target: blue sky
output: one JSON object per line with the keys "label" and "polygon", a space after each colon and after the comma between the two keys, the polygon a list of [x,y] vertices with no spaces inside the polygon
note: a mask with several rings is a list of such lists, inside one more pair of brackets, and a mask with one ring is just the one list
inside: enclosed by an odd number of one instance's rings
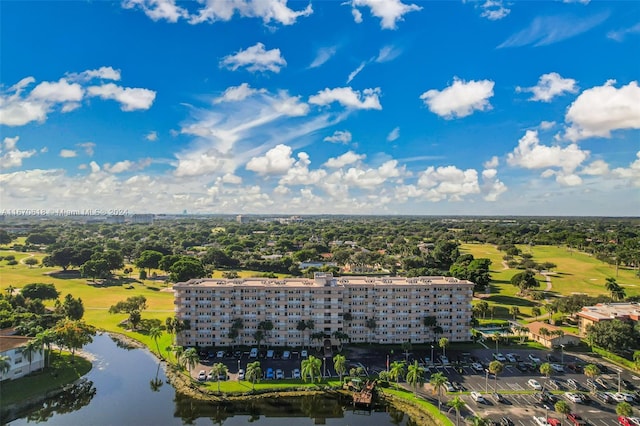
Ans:
{"label": "blue sky", "polygon": [[640,201],[640,3],[628,1],[444,1],[368,0],[303,2],[240,0],[184,2],[169,0],[125,0],[121,2],[2,2],[0,40],[0,201],[4,210],[124,209],[130,212],[189,213],[560,215],[639,215]]}

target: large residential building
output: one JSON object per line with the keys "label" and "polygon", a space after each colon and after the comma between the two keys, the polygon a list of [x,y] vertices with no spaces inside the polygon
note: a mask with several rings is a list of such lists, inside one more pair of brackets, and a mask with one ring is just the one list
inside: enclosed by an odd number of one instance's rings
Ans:
{"label": "large residential building", "polygon": [[538,321],[534,321],[526,325],[529,330],[528,335],[530,340],[536,341],[549,348],[556,348],[562,346],[577,346],[580,342],[580,337],[574,334],[565,332],[559,327],[546,323]]}
{"label": "large residential building", "polygon": [[[180,320],[188,320],[191,328],[178,333],[177,343],[184,346],[228,346],[232,344],[255,345],[254,335],[261,321],[272,321],[273,327],[267,338],[268,344],[276,346],[301,346],[309,343],[309,334],[322,332],[326,338],[333,337],[335,332],[344,332],[352,343],[371,342],[386,344],[407,342],[418,343],[431,342],[440,337],[447,337],[451,341],[470,341],[472,282],[448,277],[334,277],[329,273],[316,273],[313,279],[303,278],[274,279],[262,278],[227,279],[195,279],[174,285],[176,317]],[[244,327],[234,343],[228,337],[231,325],[238,318],[243,320]],[[314,328],[302,331],[297,329],[299,322],[313,320]],[[424,317],[436,317],[437,327],[424,325]],[[340,343],[333,338],[333,344]]]}
{"label": "large residential building", "polygon": [[34,351],[30,353],[25,352],[25,347],[32,338],[20,336],[8,335],[0,335],[0,356],[4,356],[8,357],[9,368],[8,371],[0,371],[0,380],[11,379],[15,379],[27,375],[44,367],[44,351]]}
{"label": "large residential building", "polygon": [[581,335],[586,335],[588,327],[593,324],[604,321],[609,321],[615,319],[637,323],[640,319],[640,303],[600,303],[593,306],[583,307],[581,312],[577,312],[579,329]]}

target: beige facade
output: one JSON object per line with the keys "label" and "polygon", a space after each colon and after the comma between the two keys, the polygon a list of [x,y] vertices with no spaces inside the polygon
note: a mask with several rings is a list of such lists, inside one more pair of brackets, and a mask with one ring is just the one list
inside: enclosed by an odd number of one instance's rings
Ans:
{"label": "beige facade", "polygon": [[[435,338],[446,337],[452,342],[470,340],[471,306],[473,282],[447,277],[335,277],[326,273],[316,273],[313,279],[300,278],[278,279],[256,278],[234,279],[196,279],[174,285],[176,315],[179,320],[189,320],[191,328],[178,334],[177,343],[184,346],[228,346],[232,343],[250,346],[256,344],[253,335],[261,321],[271,321],[274,327],[267,339],[269,345],[294,347],[309,343],[309,334],[321,332],[330,337],[337,331],[347,334],[351,343],[372,342],[385,344],[409,342],[416,343],[432,342]],[[244,326],[235,342],[226,337],[235,318],[243,319]],[[431,327],[424,327],[423,319],[433,315],[444,333],[435,336]],[[300,320],[314,320],[314,329],[302,332],[296,329]],[[367,327],[368,319],[374,319],[377,326],[373,329]],[[351,315],[351,321],[343,320],[346,313]]]}
{"label": "beige facade", "polygon": [[24,351],[25,347],[32,338],[27,337],[8,335],[0,335],[0,356],[8,356],[9,368],[6,372],[0,372],[0,381],[7,379],[16,379],[25,376],[44,367],[44,352],[40,350],[29,353]]}
{"label": "beige facade", "polygon": [[588,327],[596,323],[604,321],[610,321],[616,319],[623,321],[628,321],[634,323],[640,322],[640,303],[634,302],[629,303],[602,303],[592,306],[583,307],[581,311],[577,313],[579,330],[582,336],[587,335]]}

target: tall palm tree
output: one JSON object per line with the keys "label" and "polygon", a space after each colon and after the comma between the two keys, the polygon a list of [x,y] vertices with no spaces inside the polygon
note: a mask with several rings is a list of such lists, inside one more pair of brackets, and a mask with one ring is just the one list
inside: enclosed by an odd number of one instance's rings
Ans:
{"label": "tall palm tree", "polygon": [[314,381],[317,376],[318,381],[320,381],[321,375],[321,371],[322,361],[311,354],[307,359],[303,360],[301,364],[301,374],[302,378],[306,383],[306,378],[310,376],[311,382],[315,382]]}
{"label": "tall palm tree", "polygon": [[[308,341],[309,341],[311,337],[310,338],[311,333],[315,328],[315,323],[313,319],[310,319],[306,321],[306,330],[308,330],[307,335]],[[309,344],[310,346],[310,341]]]}
{"label": "tall palm tree", "polygon": [[52,344],[55,342],[55,334],[53,330],[49,329],[44,330],[36,335],[36,338],[45,349],[45,366],[49,365],[51,349]]}
{"label": "tall palm tree", "polygon": [[488,369],[490,373],[494,374],[494,391],[497,392],[497,378],[499,374],[503,371],[504,367],[503,363],[499,361],[495,360],[495,361],[490,362]]}
{"label": "tall palm tree", "polygon": [[173,336],[175,331],[176,333],[176,320],[172,317],[167,317],[165,320],[165,327],[167,331],[172,337],[172,344],[173,342]]}
{"label": "tall palm tree", "polygon": [[571,411],[571,407],[566,401],[560,400],[554,404],[555,411],[561,414],[569,414]]}
{"label": "tall palm tree", "polygon": [[449,343],[449,339],[445,337],[441,337],[443,338],[440,338],[438,344],[441,349],[442,347],[443,352],[443,356],[446,356],[446,348],[448,347]]}
{"label": "tall palm tree", "polygon": [[396,388],[398,388],[399,379],[404,377],[405,373],[405,363],[402,361],[394,361],[391,365],[389,374],[392,379],[396,381]]}
{"label": "tall palm tree", "polygon": [[305,329],[306,331],[307,325],[306,321],[302,320],[299,320],[296,326],[296,330],[299,331],[304,334]]}
{"label": "tall palm tree", "polygon": [[160,348],[159,350],[158,340],[162,335],[163,333],[161,328],[156,326],[157,327],[152,327],[149,331],[149,337],[151,337],[154,341],[156,345],[158,354],[161,358]]}
{"label": "tall palm tree", "polygon": [[540,337],[541,336],[542,336],[545,342],[545,347],[547,342],[547,338],[550,334],[550,331],[545,327],[541,327],[539,330]]}
{"label": "tall palm tree", "polygon": [[460,411],[464,408],[466,404],[465,403],[458,395],[451,400],[446,404],[450,407],[451,407],[449,411],[453,408],[456,412],[456,426],[460,425],[459,424],[460,415]]}
{"label": "tall palm tree", "polygon": [[25,355],[29,362],[29,372],[31,372],[31,367],[34,353],[38,352],[42,353],[42,344],[35,339],[28,342],[22,349],[22,353]]}
{"label": "tall palm tree", "polygon": [[171,352],[174,354],[176,365],[182,368],[184,365],[183,363],[182,356],[184,352],[184,346],[175,345],[170,347]]}
{"label": "tall palm tree", "polygon": [[615,292],[619,287],[618,283],[617,285],[616,279],[611,277],[607,277],[606,280],[605,285],[605,289],[609,292],[611,293],[611,298],[614,299],[614,294]]}
{"label": "tall palm tree", "polygon": [[548,384],[548,382],[553,371],[553,370],[550,363],[546,362],[546,363],[541,364],[539,368],[540,373],[544,375],[546,378]]}
{"label": "tall palm tree", "polygon": [[516,306],[514,306],[510,308],[510,311],[513,316],[514,322],[517,318],[517,317],[520,313],[520,311],[518,307]]}
{"label": "tall palm tree", "polygon": [[406,380],[408,384],[414,387],[414,395],[417,394],[417,390],[418,386],[422,386],[424,383],[424,378],[425,368],[419,365],[418,361],[414,361],[414,363],[408,366],[408,371],[406,376]]}
{"label": "tall palm tree", "polygon": [[445,384],[448,380],[446,376],[442,373],[438,372],[431,375],[429,383],[433,388],[433,392],[438,395],[439,407],[441,403],[441,394]]}
{"label": "tall palm tree", "polygon": [[372,341],[372,335],[377,327],[377,323],[375,319],[376,318],[368,318],[365,323],[365,327],[369,329],[370,331],[369,338],[369,342],[371,345]]}
{"label": "tall palm tree", "polygon": [[[592,364],[589,364],[584,367],[584,374],[592,380],[592,381],[601,373],[600,369],[596,366]],[[591,387],[591,392],[595,392],[595,387]]]}
{"label": "tall palm tree", "polygon": [[335,372],[339,374],[340,380],[342,383],[342,377],[343,375],[346,371],[346,357],[340,354],[337,354],[333,359]]}
{"label": "tall palm tree", "polygon": [[530,330],[528,327],[524,326],[520,327],[519,328],[519,334],[520,332],[522,333],[521,338],[521,343],[524,343],[526,337]]}
{"label": "tall palm tree", "polygon": [[251,363],[247,364],[247,369],[245,373],[245,378],[252,382],[252,390],[255,390],[255,382],[260,380],[262,377],[262,371],[259,360]]}
{"label": "tall palm tree", "polygon": [[218,392],[220,392],[220,379],[221,375],[226,377],[228,373],[228,370],[226,366],[222,363],[215,363],[212,367],[211,374],[215,376],[217,381],[218,387]]}
{"label": "tall palm tree", "polygon": [[500,332],[496,331],[491,335],[491,339],[495,341],[496,345],[496,355],[498,352],[498,344],[502,336]]}
{"label": "tall palm tree", "polygon": [[539,307],[535,306],[531,308],[532,315],[533,317],[537,317],[541,315],[541,311]]}
{"label": "tall palm tree", "polygon": [[253,333],[253,337],[256,342],[257,342],[258,348],[260,348],[261,341],[264,340],[264,332],[261,330],[257,330]]}
{"label": "tall palm tree", "polygon": [[189,348],[182,353],[181,358],[182,364],[187,367],[189,372],[198,364],[199,360],[198,351],[194,348]]}
{"label": "tall palm tree", "polygon": [[477,415],[470,416],[465,419],[471,426],[486,426],[490,424],[488,419],[483,418],[476,414]]}
{"label": "tall palm tree", "polygon": [[1,355],[0,358],[0,377],[1,377],[9,371],[11,367],[11,359],[10,357],[5,355]]}

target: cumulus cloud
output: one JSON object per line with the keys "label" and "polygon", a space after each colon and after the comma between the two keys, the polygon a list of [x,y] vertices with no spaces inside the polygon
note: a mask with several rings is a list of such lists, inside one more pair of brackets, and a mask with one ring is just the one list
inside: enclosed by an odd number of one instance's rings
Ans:
{"label": "cumulus cloud", "polygon": [[362,13],[356,8],[364,7],[368,7],[372,15],[382,20],[380,24],[382,29],[397,29],[397,21],[402,21],[404,15],[410,12],[422,10],[422,7],[414,4],[405,4],[398,0],[352,0],[351,3],[354,20],[358,23],[362,22]]}
{"label": "cumulus cloud", "polygon": [[309,68],[315,68],[319,67],[325,63],[334,56],[337,51],[337,47],[334,46],[327,47],[321,48],[317,51],[316,56],[312,62],[309,66]]}
{"label": "cumulus cloud", "polygon": [[581,174],[592,175],[592,176],[603,175],[607,175],[609,172],[609,166],[605,161],[601,160],[596,160],[591,163],[587,165],[581,170]]}
{"label": "cumulus cloud", "polygon": [[640,22],[632,26],[614,31],[610,31],[607,35],[608,38],[616,41],[621,42],[629,35],[638,34],[640,33]]}
{"label": "cumulus cloud", "polygon": [[612,174],[617,177],[627,180],[635,186],[640,188],[640,150],[636,154],[636,160],[630,164],[628,168],[616,168],[612,170]]}
{"label": "cumulus cloud", "polygon": [[492,158],[484,163],[483,166],[488,169],[493,169],[497,168],[499,164],[499,160],[497,156],[493,156]]}
{"label": "cumulus cloud", "polygon": [[494,168],[488,168],[482,171],[482,183],[480,186],[481,192],[485,201],[494,202],[498,199],[501,194],[507,191],[507,186],[497,178],[497,170]]}
{"label": "cumulus cloud", "polygon": [[330,168],[340,168],[356,163],[365,159],[367,155],[361,154],[357,154],[353,151],[349,151],[337,157],[328,159],[324,165]]}
{"label": "cumulus cloud", "polygon": [[145,135],[145,139],[149,141],[154,142],[158,140],[158,135],[157,131],[150,131],[149,133]]}
{"label": "cumulus cloud", "polygon": [[554,127],[557,123],[554,121],[542,121],[539,126],[540,130],[548,130]]}
{"label": "cumulus cloud", "polygon": [[493,21],[503,19],[509,14],[511,10],[505,6],[503,0],[487,0],[479,6],[482,11],[481,16],[485,18]]}
{"label": "cumulus cloud", "polygon": [[452,85],[446,88],[441,91],[434,89],[429,90],[423,93],[420,97],[431,112],[447,119],[456,118],[461,118],[470,115],[475,111],[482,111],[492,109],[489,100],[493,95],[494,82],[489,80],[472,81],[466,82],[455,77]]}
{"label": "cumulus cloud", "polygon": [[562,77],[557,73],[553,72],[541,76],[536,86],[524,88],[520,87],[515,88],[517,92],[529,92],[534,95],[528,100],[533,101],[537,101],[550,102],[554,97],[559,96],[565,93],[576,93],[578,89],[576,80]]}
{"label": "cumulus cloud", "polygon": [[66,149],[62,149],[59,154],[60,157],[63,158],[72,158],[77,156],[77,152],[74,150]]}
{"label": "cumulus cloud", "polygon": [[436,168],[431,166],[419,174],[417,185],[422,191],[422,196],[430,201],[439,201],[443,200],[460,201],[466,196],[472,194],[476,194],[480,192],[480,187],[478,181],[478,174],[476,170],[472,169],[463,170],[459,169],[455,166],[446,166]]}
{"label": "cumulus cloud", "polygon": [[109,83],[99,86],[91,86],[87,88],[87,94],[92,97],[96,96],[102,99],[108,99],[117,101],[121,106],[122,111],[148,110],[152,105],[156,96],[156,92],[152,90],[141,88],[134,88],[122,87],[113,83]]}
{"label": "cumulus cloud", "polygon": [[231,102],[236,102],[241,101],[255,94],[260,93],[266,93],[266,90],[262,89],[258,90],[250,87],[249,83],[243,83],[238,86],[234,86],[227,88],[221,96],[215,99],[214,98],[214,103]]}
{"label": "cumulus cloud", "polygon": [[221,66],[228,68],[234,71],[241,67],[245,67],[248,71],[253,72],[259,71],[260,72],[270,71],[275,73],[279,73],[280,69],[286,65],[286,60],[282,57],[279,49],[266,50],[263,43],[258,42],[254,45],[244,50],[240,50],[235,54],[224,57],[220,63]]}
{"label": "cumulus cloud", "polygon": [[252,158],[246,165],[246,169],[257,173],[260,175],[280,175],[286,173],[293,165],[295,161],[291,156],[292,150],[290,146],[280,144],[266,152],[264,156]]}
{"label": "cumulus cloud", "polygon": [[325,178],[327,174],[325,170],[320,169],[312,171],[308,169],[311,162],[307,153],[303,152],[298,154],[298,160],[294,163],[293,167],[289,168],[284,176],[279,181],[279,191],[282,192],[284,186],[305,185],[315,185]]}
{"label": "cumulus cloud", "polygon": [[592,29],[605,21],[608,17],[608,13],[601,13],[599,14],[585,17],[561,16],[544,16],[536,17],[528,27],[511,36],[497,47],[499,48],[520,47],[530,45],[537,47],[553,44],[574,37]]}
{"label": "cumulus cloud", "polygon": [[121,78],[121,71],[112,67],[103,66],[98,69],[91,70],[87,70],[79,73],[67,73],[67,78],[72,81],[86,82],[93,79],[97,79],[119,81]]}
{"label": "cumulus cloud", "polygon": [[154,21],[165,20],[172,23],[176,22],[181,18],[186,18],[190,15],[187,10],[181,7],[176,5],[175,0],[122,0],[122,7],[126,9],[132,9],[137,8],[142,9],[145,14]]}
{"label": "cumulus cloud", "polygon": [[396,127],[387,135],[386,140],[390,142],[397,140],[400,136],[400,128],[398,127]]}
{"label": "cumulus cloud", "polygon": [[93,156],[96,145],[95,143],[91,142],[86,142],[84,143],[80,143],[76,144],[76,145],[84,150],[86,155],[91,156]]}
{"label": "cumulus cloud", "polygon": [[5,137],[0,145],[0,169],[8,169],[22,166],[23,160],[31,157],[36,154],[36,150],[21,151],[16,147],[20,137],[16,136],[14,137]]}
{"label": "cumulus cloud", "polygon": [[355,91],[350,87],[343,87],[331,89],[327,88],[310,97],[309,103],[317,105],[326,105],[336,102],[348,108],[357,109],[372,109],[381,110],[382,108],[379,100],[380,88],[369,88],[362,91]]}
{"label": "cumulus cloud", "polygon": [[347,144],[351,142],[352,138],[352,134],[348,131],[335,131],[333,135],[325,137],[323,140],[327,142]]}
{"label": "cumulus cloud", "polygon": [[609,80],[604,85],[591,88],[583,91],[568,109],[564,120],[569,124],[565,134],[566,138],[572,141],[593,137],[602,137],[609,138],[613,130],[632,129],[640,129],[640,89],[636,80],[619,88],[614,87],[615,80]]}
{"label": "cumulus cloud", "polygon": [[366,168],[352,167],[345,171],[341,170],[336,171],[332,176],[332,181],[339,181],[348,186],[371,190],[378,188],[387,181],[394,178],[399,178],[406,173],[404,166],[398,166],[398,160],[389,160],[376,168]]}

